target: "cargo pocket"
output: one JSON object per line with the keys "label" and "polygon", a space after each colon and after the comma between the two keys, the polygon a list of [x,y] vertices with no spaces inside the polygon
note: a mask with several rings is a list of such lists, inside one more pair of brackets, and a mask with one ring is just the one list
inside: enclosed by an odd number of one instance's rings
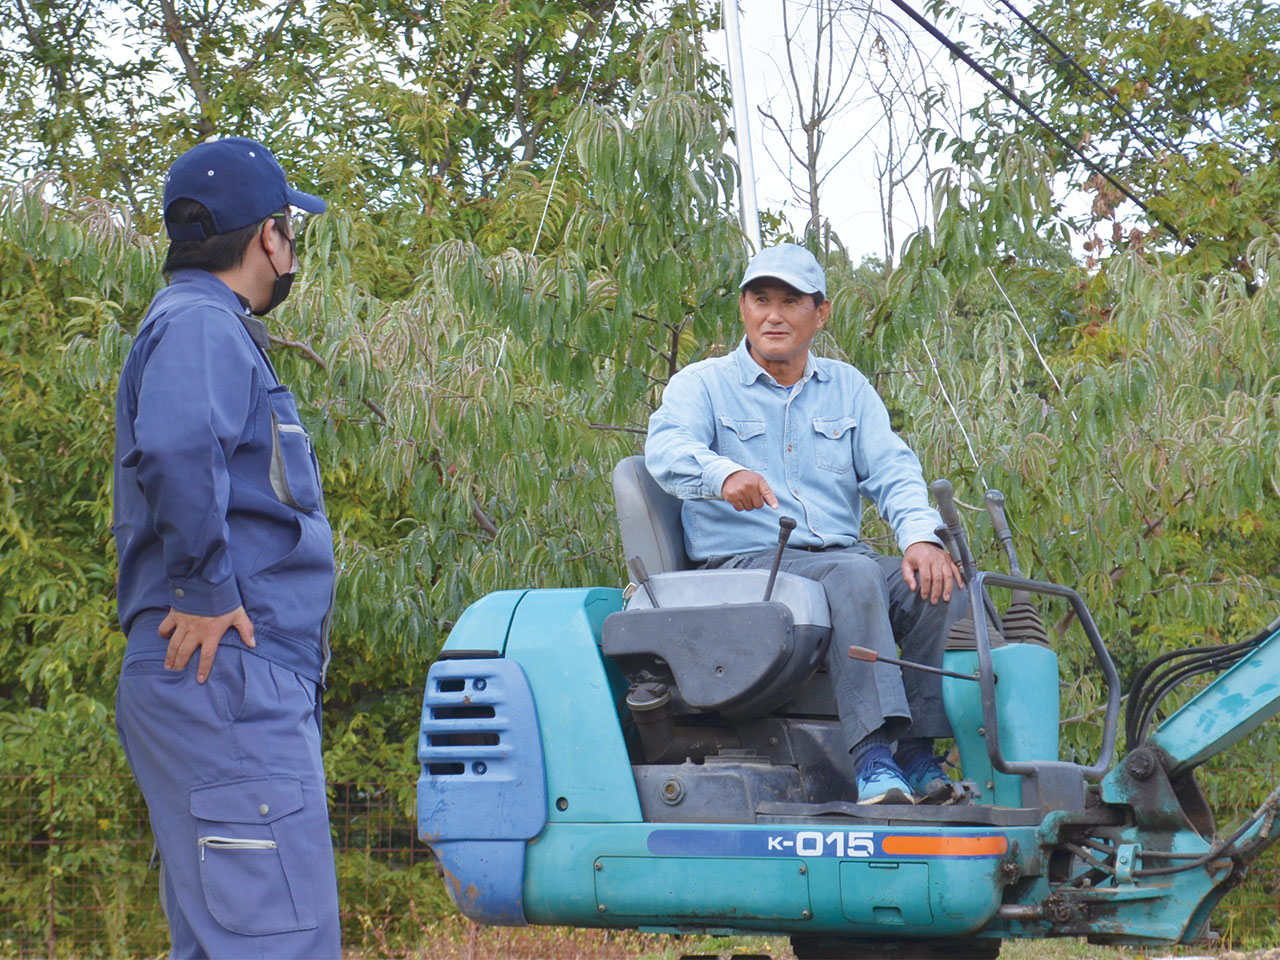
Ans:
{"label": "cargo pocket", "polygon": [[272,449],[270,465],[270,483],[279,501],[307,512],[317,509],[320,505],[320,484],[318,470],[309,436],[301,423],[293,396],[287,388],[280,386],[271,389],[268,393],[272,420]]}
{"label": "cargo pocket", "polygon": [[768,465],[768,440],[764,421],[737,419],[721,415],[719,419],[719,453],[748,469],[758,472],[764,471]]}
{"label": "cargo pocket", "polygon": [[856,427],[856,418],[850,417],[813,420],[815,463],[818,468],[837,473],[847,473],[853,466],[853,431]]}
{"label": "cargo pocket", "polygon": [[227,930],[241,935],[260,936],[313,928],[317,925],[314,891],[297,822],[303,806],[301,783],[296,777],[265,777],[223,782],[193,789],[190,793],[190,812],[196,820],[200,878],[207,906],[214,919]]}

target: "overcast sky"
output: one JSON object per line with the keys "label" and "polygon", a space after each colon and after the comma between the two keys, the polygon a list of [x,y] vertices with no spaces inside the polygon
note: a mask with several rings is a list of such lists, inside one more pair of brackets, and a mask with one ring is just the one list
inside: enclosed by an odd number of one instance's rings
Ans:
{"label": "overcast sky", "polygon": [[[886,232],[882,216],[882,173],[886,152],[893,146],[910,164],[920,157],[909,111],[919,106],[899,100],[888,115],[872,84],[887,79],[886,61],[897,75],[909,76],[913,92],[928,83],[946,90],[949,106],[934,117],[948,116],[953,131],[963,112],[977,104],[985,92],[984,82],[959,61],[952,62],[946,50],[887,0],[843,0],[846,6],[832,35],[836,54],[833,83],[853,74],[843,96],[843,108],[827,125],[821,165],[826,178],[819,193],[822,216],[830,222],[856,263],[865,255],[884,257]],[[781,133],[759,113],[761,108],[773,113],[785,128],[796,124],[783,27],[783,0],[740,0],[743,55],[751,112],[750,120],[759,207],[784,213],[795,232],[802,231],[810,215],[805,201],[796,196],[791,184],[806,182],[805,168],[789,154]],[[898,248],[929,214],[923,162],[893,196],[894,249]],[[800,37],[794,57],[800,73],[811,74],[814,46],[814,0],[786,0],[791,31]],[[727,62],[724,32],[710,37],[707,48],[719,63]],[[959,5],[968,13],[995,17],[983,0],[963,0]],[[883,47],[872,46],[875,27],[887,40]],[[941,24],[943,32],[960,40],[953,25]],[[803,151],[801,136],[793,135],[792,142]],[[842,0],[823,0],[832,7]],[[946,161],[934,156],[934,166]]]}

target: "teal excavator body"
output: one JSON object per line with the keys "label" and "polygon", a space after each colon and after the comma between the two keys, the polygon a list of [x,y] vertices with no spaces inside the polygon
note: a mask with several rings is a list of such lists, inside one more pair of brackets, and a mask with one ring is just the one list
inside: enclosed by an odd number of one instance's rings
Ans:
{"label": "teal excavator body", "polygon": [[[1212,909],[1257,854],[1280,835],[1275,819],[1279,790],[1227,836],[1218,835],[1193,769],[1280,712],[1280,629],[1229,649],[1230,668],[1158,726],[1140,723],[1129,753],[1111,765],[1120,704],[1119,678],[1083,601],[1067,587],[988,572],[971,577],[970,596],[991,612],[990,588],[1067,601],[1090,645],[1105,694],[1101,756],[1087,765],[1058,759],[1058,658],[1042,640],[999,635],[996,618],[970,617],[968,640],[947,653],[944,667],[973,679],[948,678],[943,692],[966,779],[960,802],[944,806],[859,805],[820,655],[830,635],[825,604],[807,580],[780,574],[765,601],[765,571],[687,571],[661,552],[670,540],[645,559],[657,572],[629,600],[617,589],[518,590],[489,594],[460,617],[428,675],[419,738],[418,829],[438,857],[452,898],[464,914],[482,923],[568,925],[688,933],[789,935],[797,957],[888,956],[995,957],[1004,938],[1068,936],[1121,944],[1185,944],[1204,932]],[[614,478],[628,554],[627,483],[646,489],[637,463],[625,460]]]}

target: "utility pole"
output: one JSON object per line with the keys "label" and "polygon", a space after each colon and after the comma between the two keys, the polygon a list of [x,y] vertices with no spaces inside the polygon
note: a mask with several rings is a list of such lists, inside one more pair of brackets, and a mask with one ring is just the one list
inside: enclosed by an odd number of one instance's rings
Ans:
{"label": "utility pole", "polygon": [[740,174],[740,213],[743,229],[752,243],[756,253],[762,248],[750,130],[750,112],[744,70],[737,0],[722,0],[722,17],[726,31],[728,59],[736,136],[737,157]]}

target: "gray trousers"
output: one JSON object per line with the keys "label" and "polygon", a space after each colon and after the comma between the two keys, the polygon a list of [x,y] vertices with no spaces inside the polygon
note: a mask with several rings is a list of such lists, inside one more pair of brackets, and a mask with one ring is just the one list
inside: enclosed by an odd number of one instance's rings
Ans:
{"label": "gray trousers", "polygon": [[[827,660],[842,727],[850,747],[882,727],[888,739],[950,737],[951,729],[943,707],[940,676],[880,662],[872,663],[850,660],[847,649],[854,644],[882,654],[903,659],[940,667],[950,625],[967,613],[968,590],[954,590],[952,600],[932,605],[909,588],[901,575],[901,557],[884,556],[859,543],[851,547],[812,552],[787,548],[779,569],[823,583],[833,626]],[[722,567],[769,568],[777,550],[772,549],[730,558]]]}

